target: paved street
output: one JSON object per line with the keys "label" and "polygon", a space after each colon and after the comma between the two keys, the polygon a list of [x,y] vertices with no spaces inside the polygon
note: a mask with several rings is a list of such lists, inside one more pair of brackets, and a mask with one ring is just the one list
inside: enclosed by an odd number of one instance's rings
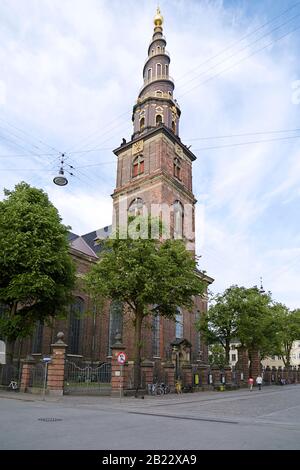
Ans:
{"label": "paved street", "polygon": [[[251,392],[244,390],[229,392],[210,392],[156,397],[134,398],[112,399],[108,397],[77,397],[47,398],[45,402],[39,397],[17,394],[0,394],[0,449],[146,449],[280,449],[300,449],[300,385],[265,387],[261,392],[256,389]],[[47,421],[48,417],[56,420]]]}

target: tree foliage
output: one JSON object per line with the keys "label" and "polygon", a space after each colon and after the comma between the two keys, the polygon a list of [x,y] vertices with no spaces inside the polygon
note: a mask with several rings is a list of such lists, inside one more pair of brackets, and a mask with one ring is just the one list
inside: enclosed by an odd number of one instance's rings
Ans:
{"label": "tree foliage", "polygon": [[203,283],[196,271],[196,262],[192,255],[186,250],[184,243],[180,240],[169,240],[162,241],[145,236],[133,239],[129,237],[123,239],[117,233],[115,238],[107,240],[104,244],[104,252],[99,261],[92,269],[86,278],[89,291],[95,298],[103,298],[120,301],[127,305],[132,312],[135,331],[135,386],[137,387],[140,383],[141,337],[141,330],[144,319],[150,315],[157,314],[175,320],[178,306],[190,309],[193,305],[193,296],[202,294],[204,290]]}
{"label": "tree foliage", "polygon": [[50,202],[46,193],[23,182],[15,187],[14,191],[3,190],[6,198],[0,202],[0,304],[2,304],[2,315],[0,315],[0,335],[11,343],[18,338],[28,336],[32,331],[34,325],[37,320],[43,321],[48,318],[62,312],[71,299],[70,293],[75,281],[75,268],[68,252],[67,227],[63,225],[56,209]]}
{"label": "tree foliage", "polygon": [[241,344],[251,350],[259,349],[264,355],[273,351],[276,339],[276,328],[272,308],[272,301],[270,293],[261,293],[257,287],[249,288],[241,287],[234,285],[225,290],[223,294],[218,294],[212,298],[212,304],[209,309],[207,316],[202,318],[198,327],[203,333],[207,341],[211,344],[220,343],[224,348],[226,361],[228,364],[229,360],[230,343],[234,340],[238,339]]}
{"label": "tree foliage", "polygon": [[276,346],[275,344],[274,354],[281,356],[286,367],[289,367],[291,362],[291,352],[293,345],[293,341],[299,340],[300,336],[300,309],[292,310],[294,311],[289,310],[286,306],[280,303],[276,303],[273,308],[275,323],[277,325]]}

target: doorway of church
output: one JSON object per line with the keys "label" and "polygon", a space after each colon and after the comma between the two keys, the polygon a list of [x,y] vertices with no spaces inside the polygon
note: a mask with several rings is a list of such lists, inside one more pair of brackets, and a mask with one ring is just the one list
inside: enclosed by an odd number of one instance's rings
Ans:
{"label": "doorway of church", "polygon": [[76,363],[66,360],[65,369],[64,394],[81,395],[110,395],[111,391],[111,363],[103,363],[96,366],[85,363]]}

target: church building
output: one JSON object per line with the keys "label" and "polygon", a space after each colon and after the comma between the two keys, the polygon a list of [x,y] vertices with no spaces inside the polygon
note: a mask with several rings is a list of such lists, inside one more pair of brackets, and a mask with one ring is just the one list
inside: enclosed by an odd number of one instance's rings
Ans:
{"label": "church building", "polygon": [[[21,358],[29,353],[38,359],[50,353],[50,345],[54,342],[58,331],[64,331],[68,358],[94,364],[109,362],[111,357],[111,347],[115,340],[116,333],[120,333],[129,360],[133,360],[134,333],[131,321],[123,311],[123,305],[117,301],[108,302],[100,308],[94,305],[82,287],[81,278],[100,257],[102,248],[101,241],[110,236],[114,227],[127,220],[129,215],[135,215],[141,213],[153,216],[163,216],[163,221],[167,220],[171,237],[184,239],[188,249],[195,253],[195,207],[196,201],[192,187],[192,166],[197,158],[180,139],[180,128],[181,110],[174,96],[174,82],[169,73],[170,65],[170,56],[166,49],[166,39],[163,34],[163,18],[158,8],[154,21],[154,31],[147,53],[147,58],[143,68],[143,84],[132,112],[133,132],[129,141],[123,140],[119,147],[114,150],[117,160],[116,186],[112,194],[113,204],[113,220],[112,225],[84,235],[69,233],[70,252],[77,266],[78,287],[75,293],[75,301],[71,308],[67,319],[56,319],[52,326],[38,324],[31,342],[20,342],[16,352]],[[201,313],[207,311],[207,296],[196,298],[193,312],[188,312],[178,307],[176,322],[156,316],[144,324],[142,358],[158,363],[172,360],[174,348],[180,351],[182,360],[191,362],[202,361],[207,362],[207,347],[196,330],[195,324]],[[205,274],[199,272],[207,286],[213,282],[212,278]]]}

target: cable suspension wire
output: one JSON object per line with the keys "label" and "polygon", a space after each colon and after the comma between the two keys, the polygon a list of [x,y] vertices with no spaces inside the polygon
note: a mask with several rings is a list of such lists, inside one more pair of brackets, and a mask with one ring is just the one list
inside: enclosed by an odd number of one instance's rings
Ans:
{"label": "cable suspension wire", "polygon": [[273,23],[275,20],[283,16],[288,12],[295,8],[295,7],[300,5],[299,1],[295,3],[278,15],[272,18],[268,21],[251,32],[250,32],[243,36],[238,40],[229,45],[224,49],[223,49],[213,56],[207,59],[203,62],[198,65],[194,68],[186,72],[176,80],[177,83],[181,81],[185,76],[189,75],[207,63],[223,54],[225,52],[231,49],[243,41],[247,38],[254,35],[254,34],[262,29],[266,26]]}
{"label": "cable suspension wire", "polygon": [[192,91],[202,85],[209,82],[211,80],[230,70],[237,65],[242,62],[265,49],[269,47],[280,40],[298,30],[299,30],[300,26],[297,26],[297,27],[291,30],[262,47],[254,51],[250,54],[241,59],[230,66],[222,70],[216,74],[206,79],[195,86],[189,89],[184,93],[180,95],[180,97],[184,96],[188,93]]}
{"label": "cable suspension wire", "polygon": [[[226,51],[232,48],[232,47],[248,37],[249,37],[269,24],[270,24],[300,4],[300,1],[291,6],[283,12],[259,27],[251,33],[249,33],[239,40],[232,45],[227,47],[226,49],[221,51],[217,54],[204,62],[202,65],[208,62],[214,58],[222,55]],[[278,29],[286,24],[296,18],[299,14],[281,24],[277,27],[263,35],[259,40],[268,35],[273,31]],[[112,123],[126,115],[132,111],[129,110],[121,114],[109,123]],[[96,131],[81,142],[89,140],[89,137],[95,136],[95,135],[99,134],[99,131]],[[109,132],[112,130],[121,126],[123,124],[120,124],[105,132]],[[252,43],[252,45],[258,41],[257,40],[249,44],[245,47],[249,47]],[[71,153],[74,147],[65,153]],[[205,71],[201,74],[209,72],[210,68]],[[222,63],[229,59],[228,58],[220,62]],[[185,95],[180,95],[183,96]]]}
{"label": "cable suspension wire", "polygon": [[[298,14],[291,18],[290,19],[269,31],[268,31],[263,35],[254,41],[248,44],[247,44],[240,49],[229,56],[218,62],[206,70],[197,75],[186,82],[184,83],[183,87],[186,87],[186,85],[196,80],[200,77],[207,74],[209,71],[213,70],[220,65],[226,62],[240,53],[245,50],[252,46],[258,42],[262,39],[268,36],[272,33],[278,30],[295,19],[300,16],[300,12]],[[179,89],[183,88],[179,86],[178,89]],[[178,97],[183,96],[182,94]]]}
{"label": "cable suspension wire", "polygon": [[[261,48],[254,51],[250,54],[233,64],[229,67],[210,77],[202,82],[201,82],[194,87],[188,90],[183,94],[180,96],[184,96],[187,93],[209,81],[214,78],[221,75],[223,73],[239,64],[241,62],[261,51],[268,47],[274,43],[277,42],[284,37],[299,29],[300,27],[300,26],[290,31],[289,31],[283,35],[281,37],[277,38]],[[79,153],[84,153],[82,154],[89,152],[97,151],[100,149],[87,149],[89,150],[81,151],[76,152]],[[50,148],[55,150],[55,148],[51,146],[40,140],[39,141]],[[284,25],[291,21],[291,19],[286,22],[282,24],[278,27],[276,29],[283,26]],[[39,156],[43,154],[34,154],[33,152],[29,152],[33,155],[38,157]],[[237,145],[247,145],[249,144],[253,142],[247,142],[248,143],[243,143]],[[110,129],[105,133],[109,133],[114,129]],[[128,113],[121,113],[120,117]],[[15,126],[11,125],[11,126],[16,128],[16,129],[20,130],[20,129]],[[112,137],[111,135],[106,141],[111,139]],[[293,19],[300,15],[297,15],[292,18]],[[26,134],[23,130],[20,131]],[[120,127],[120,125],[119,125],[115,127]],[[260,143],[258,142],[254,142],[252,143]],[[204,148],[207,149],[211,149],[209,148]],[[118,118],[115,119],[119,119],[119,116]]]}

